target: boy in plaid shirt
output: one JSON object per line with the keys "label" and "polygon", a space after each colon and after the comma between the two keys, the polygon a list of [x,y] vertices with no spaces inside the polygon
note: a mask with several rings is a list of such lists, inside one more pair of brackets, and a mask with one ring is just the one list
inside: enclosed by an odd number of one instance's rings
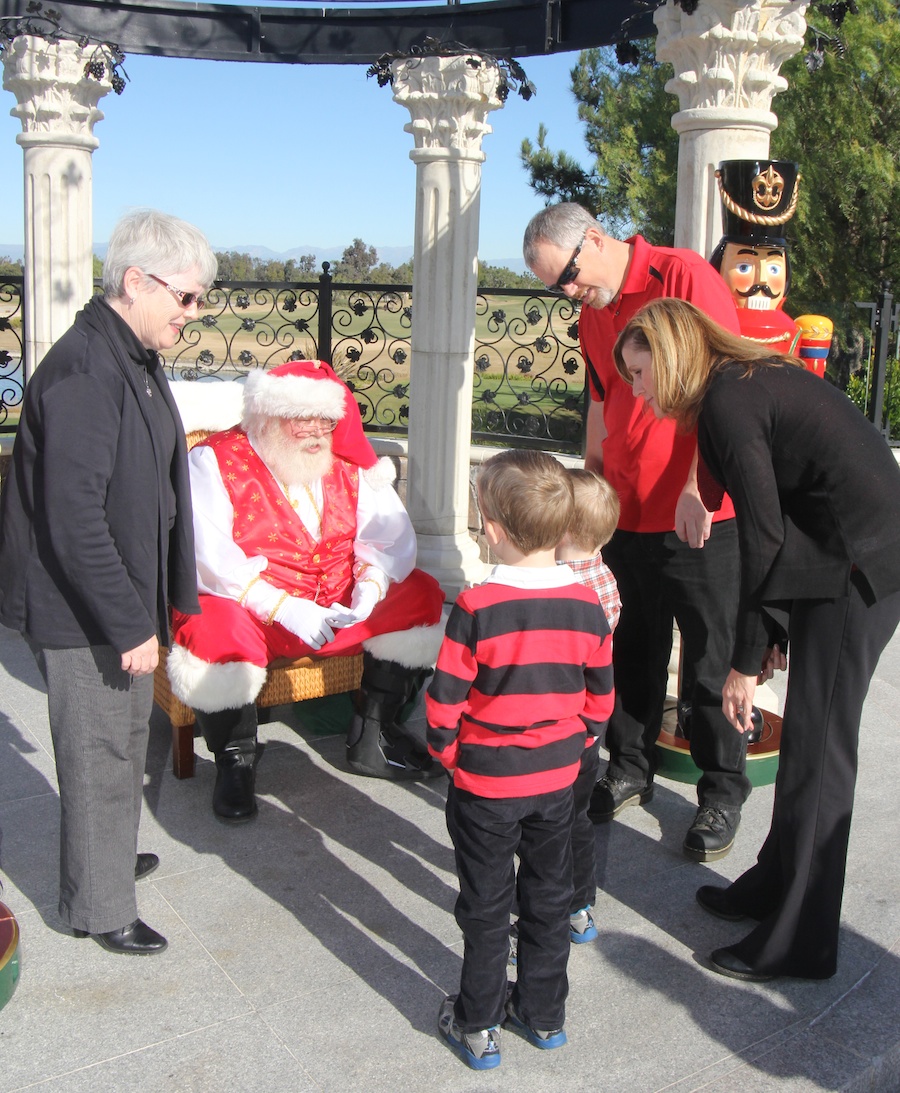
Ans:
{"label": "boy in plaid shirt", "polygon": [[614,632],[621,610],[621,602],[615,577],[603,560],[601,550],[609,540],[618,523],[619,511],[618,496],[606,479],[592,471],[571,467],[568,471],[572,482],[575,510],[573,523],[556,552],[557,563],[567,563],[575,573],[579,581],[597,592],[611,631]]}

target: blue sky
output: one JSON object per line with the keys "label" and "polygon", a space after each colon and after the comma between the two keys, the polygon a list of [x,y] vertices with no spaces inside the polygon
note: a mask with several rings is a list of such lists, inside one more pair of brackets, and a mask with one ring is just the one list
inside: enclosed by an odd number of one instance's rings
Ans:
{"label": "blue sky", "polygon": [[[167,59],[130,55],[124,63],[130,81],[121,97],[110,93],[99,104],[105,116],[93,130],[101,145],[93,154],[95,243],[104,243],[115,220],[130,206],[155,206],[198,224],[217,249],[261,245],[278,252],[302,246],[321,249],[347,246],[355,236],[376,247],[413,247],[415,166],[408,157],[414,141],[403,129],[410,114],[358,66],[301,66]],[[520,258],[523,227],[543,203],[531,190],[518,158],[522,138],[535,139],[541,121],[549,127],[549,144],[583,158],[586,154],[568,77],[578,54],[520,59],[538,94],[527,104],[516,95],[488,117],[494,132],[485,136],[479,256],[486,262]],[[23,243],[22,150],[15,139],[22,126],[7,112],[16,105],[12,92],[0,91],[0,169],[4,198],[0,206],[0,245]]]}

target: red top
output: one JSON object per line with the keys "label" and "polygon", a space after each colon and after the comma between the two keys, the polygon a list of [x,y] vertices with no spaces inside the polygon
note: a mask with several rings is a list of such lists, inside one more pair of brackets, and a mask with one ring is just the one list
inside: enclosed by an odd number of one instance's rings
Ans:
{"label": "red top", "polygon": [[426,700],[429,750],[450,770],[456,787],[486,798],[513,798],[553,792],[575,783],[587,735],[600,736],[611,713],[614,699],[609,629],[595,592],[561,573],[553,573],[545,587],[519,587],[494,578],[460,593],[452,610]]}
{"label": "red top", "polygon": [[[618,529],[636,532],[669,532],[675,529],[675,507],[689,473],[696,445],[696,435],[677,436],[674,421],[657,419],[618,374],[611,353],[617,337],[629,320],[647,303],[661,297],[674,297],[689,301],[734,334],[740,334],[737,312],[731,293],[719,273],[698,254],[690,250],[650,246],[640,235],[627,240],[634,248],[620,297],[603,309],[582,307],[579,323],[582,350],[603,389],[599,391],[589,366],[588,376],[592,400],[602,400],[607,437],[603,445],[603,474],[617,491],[621,506]],[[714,522],[734,517],[734,509],[726,496],[721,509],[713,516]]]}

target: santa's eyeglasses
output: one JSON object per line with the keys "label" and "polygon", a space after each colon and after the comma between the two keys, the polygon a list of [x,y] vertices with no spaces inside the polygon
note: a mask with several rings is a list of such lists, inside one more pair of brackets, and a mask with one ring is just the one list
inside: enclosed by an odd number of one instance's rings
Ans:
{"label": "santa's eyeglasses", "polygon": [[333,433],[337,426],[338,422],[334,420],[325,418],[309,418],[307,419],[291,419],[291,431],[296,436],[304,436],[328,434]]}

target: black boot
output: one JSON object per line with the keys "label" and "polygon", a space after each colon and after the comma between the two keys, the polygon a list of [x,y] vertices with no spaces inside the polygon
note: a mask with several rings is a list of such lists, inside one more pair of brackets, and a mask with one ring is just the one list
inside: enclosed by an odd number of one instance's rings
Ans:
{"label": "black boot", "polygon": [[440,776],[443,768],[403,730],[396,720],[402,709],[418,691],[431,673],[431,669],[411,669],[392,661],[379,661],[366,651],[360,690],[354,700],[355,712],[348,730],[347,743],[348,763],[353,770],[363,775],[398,780],[419,780]]}
{"label": "black boot", "polygon": [[257,808],[254,794],[256,765],[259,752],[256,735],[257,721],[255,705],[249,704],[237,709],[230,709],[213,713],[195,711],[197,721],[208,747],[215,757],[217,775],[213,795],[213,811],[217,818],[228,823],[246,822],[256,816]]}

